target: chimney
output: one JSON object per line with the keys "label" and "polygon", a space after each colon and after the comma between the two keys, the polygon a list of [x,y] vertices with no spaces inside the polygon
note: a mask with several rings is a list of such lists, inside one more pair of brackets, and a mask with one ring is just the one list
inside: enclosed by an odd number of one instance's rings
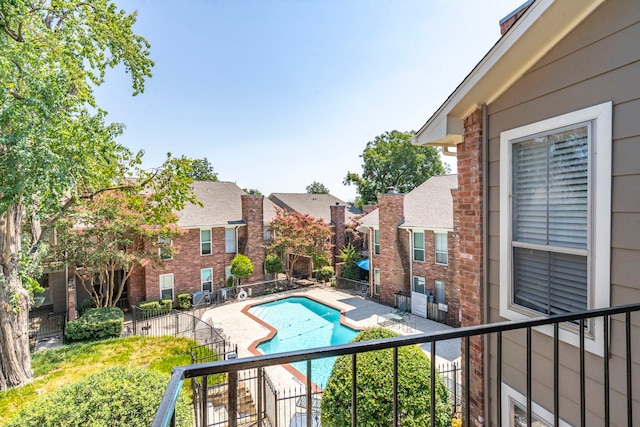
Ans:
{"label": "chimney", "polygon": [[345,225],[345,211],[346,207],[337,202],[335,204],[330,206],[331,222],[333,225],[333,234],[332,238],[334,246],[333,249],[333,265],[335,266],[337,255],[339,255],[341,251],[344,247],[346,242]]}
{"label": "chimney", "polygon": [[501,35],[504,35],[526,11],[529,7],[535,0],[528,0],[523,4],[499,21]]}
{"label": "chimney", "polygon": [[404,220],[404,194],[399,194],[395,188],[389,188],[387,193],[378,196],[379,210],[380,254],[374,262],[376,268],[380,268],[380,299],[381,303],[393,306],[395,302],[395,293],[409,291],[408,282],[405,278],[405,271],[408,271],[408,258],[400,255],[408,253],[408,235],[405,240],[405,231],[398,228]]}
{"label": "chimney", "polygon": [[241,195],[242,217],[246,225],[245,227],[240,227],[240,233],[247,233],[243,236],[245,241],[244,255],[250,258],[254,266],[254,272],[247,281],[259,281],[264,280],[264,261],[265,257],[264,240],[264,221],[263,208],[264,196],[255,194],[245,194]]}

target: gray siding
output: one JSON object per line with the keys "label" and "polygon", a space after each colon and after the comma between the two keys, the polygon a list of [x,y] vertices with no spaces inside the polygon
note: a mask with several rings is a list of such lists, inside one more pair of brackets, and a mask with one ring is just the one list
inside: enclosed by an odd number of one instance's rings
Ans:
{"label": "gray siding", "polygon": [[[568,35],[505,93],[488,107],[489,121],[488,185],[489,227],[488,265],[490,322],[505,320],[499,317],[499,225],[499,136],[503,131],[609,101],[613,101],[613,152],[611,266],[611,304],[618,305],[640,301],[640,0],[608,0],[577,28]],[[560,406],[562,418],[573,424],[579,423],[579,398],[578,353],[576,348],[561,344]],[[533,400],[549,410],[553,409],[553,388],[552,341],[546,336],[534,333],[533,388]],[[617,318],[612,323],[612,379],[611,413],[613,425],[626,425],[625,414],[624,324]],[[523,333],[510,333],[504,336],[504,352],[503,381],[520,390],[526,390],[525,337]],[[587,425],[603,425],[602,358],[587,354]],[[640,384],[640,324],[636,315],[634,322],[634,384]],[[492,419],[496,419],[496,403],[495,340],[491,339],[490,376]],[[640,418],[639,394],[636,390],[635,415]]]}

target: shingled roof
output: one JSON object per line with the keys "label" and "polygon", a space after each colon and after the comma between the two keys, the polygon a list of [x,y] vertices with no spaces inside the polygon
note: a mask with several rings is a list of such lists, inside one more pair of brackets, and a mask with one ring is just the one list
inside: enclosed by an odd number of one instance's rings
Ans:
{"label": "shingled roof", "polygon": [[331,224],[331,213],[330,206],[338,204],[346,206],[345,213],[345,223],[350,222],[351,218],[362,213],[352,205],[346,203],[334,196],[329,194],[290,193],[272,193],[268,198],[276,205],[287,210],[309,215],[314,218],[321,219],[327,224]]}
{"label": "shingled roof", "polygon": [[[247,194],[233,182],[215,181],[196,181],[191,185],[196,197],[203,203],[202,207],[194,205],[189,203],[182,211],[178,212],[178,225],[185,228],[212,227],[239,224],[243,224],[241,195]],[[275,215],[275,207],[271,201],[265,198],[263,204],[264,223],[269,224]]]}
{"label": "shingled roof", "polygon": [[[432,177],[416,188],[404,196],[404,220],[399,227],[404,228],[444,229],[449,230],[453,229],[453,203],[451,190],[457,188],[457,175],[453,174]],[[362,226],[369,227],[375,227],[379,225],[379,208],[360,219]]]}

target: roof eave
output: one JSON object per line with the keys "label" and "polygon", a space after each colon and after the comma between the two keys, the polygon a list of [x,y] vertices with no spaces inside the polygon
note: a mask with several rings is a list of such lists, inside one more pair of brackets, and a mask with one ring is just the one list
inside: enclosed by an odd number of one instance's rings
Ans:
{"label": "roof eave", "polygon": [[606,0],[587,0],[575,1],[553,0],[535,0],[528,9],[500,39],[416,134],[412,140],[413,144],[446,147],[452,147],[463,141],[463,120],[482,104],[489,104],[501,95],[565,36]]}

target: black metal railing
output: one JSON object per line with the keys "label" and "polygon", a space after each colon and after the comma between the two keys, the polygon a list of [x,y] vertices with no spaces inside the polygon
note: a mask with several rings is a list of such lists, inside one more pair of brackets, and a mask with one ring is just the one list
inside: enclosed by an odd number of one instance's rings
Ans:
{"label": "black metal railing", "polygon": [[[302,361],[307,363],[307,372],[311,372],[311,361],[321,358],[348,355],[352,357],[354,370],[357,353],[396,348],[403,346],[430,343],[432,385],[436,376],[436,348],[439,342],[451,339],[462,339],[464,350],[462,354],[462,415],[464,426],[473,425],[470,417],[471,341],[487,335],[495,340],[490,369],[496,372],[488,382],[495,381],[497,413],[502,414],[501,391],[503,368],[503,337],[506,332],[515,331],[526,333],[526,370],[523,382],[526,386],[526,425],[532,425],[533,416],[532,409],[532,331],[539,327],[549,326],[553,327],[552,362],[554,366],[553,409],[554,425],[560,425],[560,373],[559,352],[560,330],[569,327],[574,329],[579,337],[579,366],[576,370],[580,375],[579,394],[580,425],[586,425],[586,395],[585,332],[592,319],[602,318],[604,337],[604,353],[608,357],[602,357],[603,395],[597,399],[605,408],[603,425],[610,425],[611,414],[609,408],[611,402],[610,377],[614,375],[610,361],[610,323],[615,317],[616,323],[622,322],[625,326],[616,329],[617,342],[624,347],[620,363],[615,363],[616,368],[625,369],[625,373],[615,372],[616,378],[626,378],[626,395],[622,404],[626,409],[627,425],[633,425],[633,407],[638,401],[633,398],[632,367],[637,361],[632,363],[632,332],[637,335],[637,319],[632,329],[632,313],[640,311],[640,304],[605,308],[528,320],[504,322],[449,330],[432,333],[424,333],[373,341],[359,342],[321,348],[192,365],[174,368],[171,379],[152,425],[156,427],[175,426],[175,405],[185,380],[191,378],[199,378],[204,399],[198,404],[207,409],[207,376],[219,374],[228,375],[229,427],[239,426],[234,405],[237,399],[238,372]],[[255,425],[264,426],[266,413],[263,408],[264,390],[258,387]],[[306,414],[311,415],[314,409],[312,405],[315,390],[310,374],[306,379]],[[393,394],[393,425],[397,427],[399,419],[397,386]],[[200,411],[199,427],[209,425],[208,410]],[[352,402],[356,399],[356,376],[352,374],[353,382],[351,386]],[[435,426],[435,401],[431,400],[431,426]],[[397,384],[397,351],[394,351],[394,384]],[[353,410],[351,425],[356,426],[357,413]],[[306,416],[306,426],[311,427],[313,418]],[[497,424],[502,426],[499,414]],[[258,378],[258,384],[264,383]],[[624,340],[619,336],[624,333]],[[620,399],[620,392],[615,394]]]}

